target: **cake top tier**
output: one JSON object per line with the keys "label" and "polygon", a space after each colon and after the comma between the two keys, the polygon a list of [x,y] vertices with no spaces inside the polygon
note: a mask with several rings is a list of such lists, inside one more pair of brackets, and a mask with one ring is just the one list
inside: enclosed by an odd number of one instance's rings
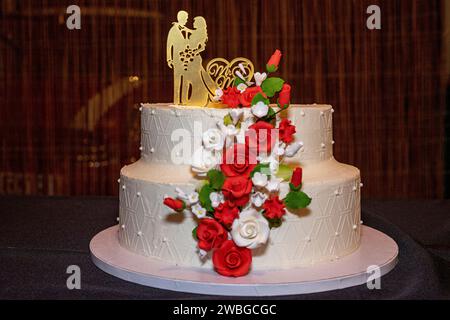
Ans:
{"label": "cake top tier", "polygon": [[[147,163],[190,166],[193,154],[201,147],[205,133],[210,129],[215,129],[232,113],[242,111],[242,118],[250,117],[252,112],[250,108],[235,109],[225,108],[207,108],[191,106],[179,106],[168,104],[142,104],[141,127],[141,151],[142,159]],[[333,145],[332,134],[332,116],[333,110],[330,105],[315,105],[294,105],[277,115],[277,123],[286,118],[297,128],[293,138],[293,142],[300,144],[300,148],[296,154],[288,159],[287,162],[299,164],[303,166],[309,165],[332,158],[333,154],[332,149]]]}

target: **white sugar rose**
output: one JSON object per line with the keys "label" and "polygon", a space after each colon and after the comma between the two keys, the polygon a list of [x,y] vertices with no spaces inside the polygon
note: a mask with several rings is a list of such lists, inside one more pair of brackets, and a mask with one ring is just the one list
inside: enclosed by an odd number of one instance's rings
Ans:
{"label": "white sugar rose", "polygon": [[269,225],[267,220],[263,216],[263,215],[253,208],[249,208],[249,209],[242,211],[238,219],[235,219],[232,225],[231,233],[233,240],[237,246],[246,247],[250,249],[254,249],[266,243],[268,239],[270,231]]}
{"label": "white sugar rose", "polygon": [[268,113],[269,107],[264,102],[260,101],[251,107],[251,111],[256,117],[261,118],[267,115]]}
{"label": "white sugar rose", "polygon": [[202,138],[204,147],[208,150],[214,150],[219,151],[223,148],[224,142],[224,137],[222,131],[218,129],[214,128],[211,128],[204,132]]}
{"label": "white sugar rose", "polygon": [[204,177],[210,169],[216,168],[220,161],[221,155],[220,153],[216,152],[200,147],[194,153],[192,158],[191,167],[192,171],[201,177]]}

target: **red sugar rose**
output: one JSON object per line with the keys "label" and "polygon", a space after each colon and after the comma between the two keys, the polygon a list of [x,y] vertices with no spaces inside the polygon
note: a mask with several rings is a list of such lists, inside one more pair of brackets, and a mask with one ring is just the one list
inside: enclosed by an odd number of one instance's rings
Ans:
{"label": "red sugar rose", "polygon": [[221,203],[217,208],[216,206],[214,214],[215,219],[221,223],[228,228],[230,228],[233,222],[239,215],[239,210],[234,203],[229,202],[231,201],[226,201],[225,203]]}
{"label": "red sugar rose", "polygon": [[215,220],[209,218],[205,218],[200,220],[196,233],[197,233],[198,243],[198,247],[203,250],[208,251],[220,247],[224,241],[228,240],[228,236],[227,232],[223,226]]}
{"label": "red sugar rose", "polygon": [[251,87],[247,88],[244,92],[240,94],[239,99],[240,102],[243,107],[250,107],[253,99],[257,93],[261,93],[265,98],[266,96],[262,90],[261,87],[257,86],[253,87]]}
{"label": "red sugar rose", "polygon": [[286,212],[285,210],[285,206],[278,196],[271,196],[269,199],[264,202],[263,206],[264,210],[264,214],[267,218],[272,219],[278,219],[282,217]]}
{"label": "red sugar rose", "polygon": [[267,66],[274,69],[273,71],[276,71],[278,67],[282,55],[281,51],[277,49],[272,55],[268,61],[267,64]]}
{"label": "red sugar rose", "polygon": [[222,187],[222,191],[226,199],[232,201],[235,205],[239,206],[243,206],[248,203],[250,197],[250,193],[252,189],[252,181],[249,177],[239,176],[234,177],[228,177],[225,181]]}
{"label": "red sugar rose", "polygon": [[229,177],[240,176],[246,176],[248,177],[256,165],[256,156],[249,149],[246,145],[242,144],[235,144],[224,152],[223,158],[223,162],[221,165],[221,169],[224,174]]}
{"label": "red sugar rose", "polygon": [[179,212],[185,209],[185,204],[182,200],[170,198],[171,197],[166,197],[163,202],[164,204],[175,211]]}
{"label": "red sugar rose", "polygon": [[229,87],[224,90],[223,89],[223,94],[221,98],[222,103],[223,103],[227,105],[231,108],[236,108],[240,103],[239,99],[240,93],[240,91],[235,87]]}
{"label": "red sugar rose", "polygon": [[274,126],[268,122],[262,121],[258,121],[249,127],[249,130],[254,130],[254,132],[249,132],[248,135],[251,150],[256,146],[258,154],[261,153],[270,153],[274,143],[276,139],[272,137],[275,133]]}
{"label": "red sugar rose", "polygon": [[299,187],[302,182],[302,168],[300,167],[296,167],[293,172],[291,179],[291,183],[295,188]]}
{"label": "red sugar rose", "polygon": [[215,270],[220,274],[224,276],[234,277],[238,277],[246,275],[249,272],[252,261],[252,254],[250,249],[243,247],[239,247],[231,240],[226,240],[220,248],[214,251],[212,259]]}
{"label": "red sugar rose", "polygon": [[290,143],[294,140],[294,136],[293,136],[296,132],[296,127],[292,125],[291,126],[291,121],[285,118],[280,122],[279,127],[279,135],[281,140],[286,143]]}
{"label": "red sugar rose", "polygon": [[289,84],[283,84],[281,91],[279,92],[279,96],[278,101],[279,105],[283,108],[287,106],[290,103],[291,87]]}

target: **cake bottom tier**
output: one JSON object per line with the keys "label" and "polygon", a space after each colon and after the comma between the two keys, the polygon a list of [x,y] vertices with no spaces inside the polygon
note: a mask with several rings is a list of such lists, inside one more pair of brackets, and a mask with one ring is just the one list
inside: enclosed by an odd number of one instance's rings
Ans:
{"label": "cake bottom tier", "polygon": [[[304,167],[303,190],[313,199],[309,207],[294,213],[288,211],[281,227],[272,229],[269,240],[266,245],[253,251],[252,270],[290,268],[338,259],[355,251],[360,244],[360,174],[357,168],[343,164],[332,159],[312,166]],[[170,178],[173,182],[164,181],[164,172],[170,168],[156,168],[139,161],[122,169],[120,179],[120,197],[119,242],[121,246],[138,254],[162,260],[176,265],[194,267],[212,267],[211,259],[200,259],[192,232],[197,224],[190,213],[173,214],[163,203],[164,195],[175,196],[175,187],[179,187],[187,192],[194,191],[199,181]],[[176,167],[171,168],[176,171]]]}

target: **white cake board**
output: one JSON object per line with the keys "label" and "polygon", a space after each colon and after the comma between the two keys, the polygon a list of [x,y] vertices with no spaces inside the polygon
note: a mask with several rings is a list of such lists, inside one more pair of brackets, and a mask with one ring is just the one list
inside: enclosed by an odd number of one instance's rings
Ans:
{"label": "white cake board", "polygon": [[384,275],[393,269],[397,263],[398,247],[393,239],[381,232],[366,226],[362,226],[361,235],[361,244],[358,250],[351,254],[329,263],[323,263],[312,266],[291,269],[262,271],[254,270],[247,276],[236,278],[224,277],[207,268],[180,267],[133,253],[120,246],[118,240],[118,225],[107,229],[97,234],[90,242],[90,249],[93,262],[102,270],[121,279],[147,286],[176,291],[215,295],[244,296],[267,296],[301,294],[326,291],[345,288],[366,283],[371,274],[367,273],[367,268],[372,265],[380,266],[380,274]]}

